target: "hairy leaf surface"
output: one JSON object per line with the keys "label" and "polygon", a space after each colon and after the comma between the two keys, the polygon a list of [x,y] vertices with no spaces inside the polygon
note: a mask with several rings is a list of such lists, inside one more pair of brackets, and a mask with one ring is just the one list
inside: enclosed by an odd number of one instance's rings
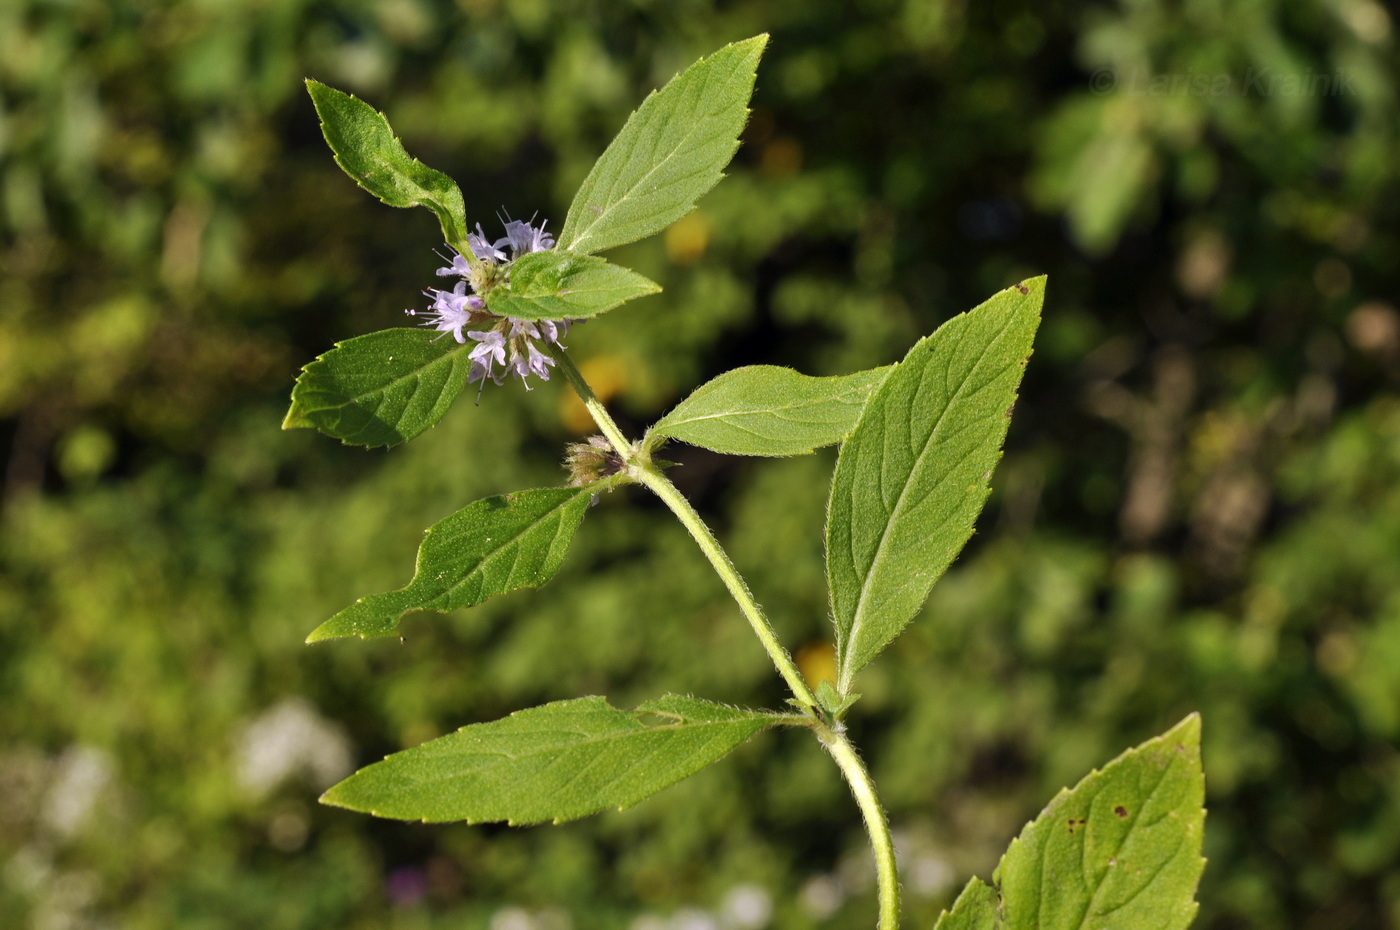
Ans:
{"label": "hairy leaf surface", "polygon": [[835,377],[810,377],[786,368],[774,366],[752,366],[728,371],[698,388],[653,426],[653,433],[726,454],[762,456],[800,455],[842,441],[851,433],[871,393],[892,370],[892,366]]}
{"label": "hairy leaf surface", "polygon": [[558,241],[559,248],[593,253],[655,234],[691,211],[700,197],[717,184],[738,146],[738,138],[747,118],[757,65],[768,39],[766,34],[730,45],[701,60],[648,96],[597,161],[574,198]]}
{"label": "hairy leaf surface", "polygon": [[1127,752],[1071,789],[1062,791],[1010,846],[994,874],[1007,930],[1185,930],[1198,909],[1194,896],[1206,860],[1201,856],[1204,821],[1204,781],[1200,753],[1200,717],[1194,713],[1167,733]]}
{"label": "hairy leaf surface", "polygon": [[970,880],[955,902],[951,910],[943,912],[934,926],[934,930],[1000,930],[998,909],[999,899],[995,890],[976,877]]}
{"label": "hairy leaf surface", "polygon": [[661,287],[640,274],[595,256],[554,249],[525,254],[511,264],[509,286],[493,289],[487,296],[488,310],[499,315],[527,319],[563,320],[593,317],[635,298],[659,292]]}
{"label": "hairy leaf surface", "polygon": [[400,618],[408,611],[423,609],[445,611],[477,604],[492,596],[544,583],[558,570],[594,492],[584,487],[529,490],[478,500],[430,527],[419,549],[415,574],[410,584],[400,590],[362,598],[318,627],[308,638],[308,642],[356,635],[362,637],[395,635]]}
{"label": "hairy leaf surface", "polygon": [[934,930],[1185,930],[1198,910],[1194,895],[1206,860],[1201,856],[1204,821],[1204,778],[1200,755],[1200,717],[1194,713],[1168,732],[1129,751],[1061,793],[1014,840],[995,871],[992,887],[973,877],[951,910],[941,916]]}
{"label": "hairy leaf surface", "polygon": [[455,245],[466,242],[466,226],[464,202],[458,185],[448,176],[426,166],[408,154],[383,115],[359,99],[313,80],[306,80],[307,87],[321,121],[323,133],[339,165],[360,186],[390,206],[407,208],[421,205],[433,211],[438,217],[446,241]]}
{"label": "hairy leaf surface", "polygon": [[327,791],[322,802],[384,817],[431,822],[459,821],[525,824],[576,819],[609,808],[626,808],[706,767],[776,720],[774,716],[670,694],[629,711],[614,708],[601,696],[561,701],[522,711],[493,722],[472,725],[369,766]]}
{"label": "hairy leaf surface", "polygon": [[919,610],[932,586],[966,543],[989,491],[989,478],[1000,456],[1010,412],[1038,323],[1044,288],[1043,276],[1004,290],[973,310],[953,318],[916,345],[870,397],[852,434],[842,445],[829,498],[826,555],[832,609],[837,631],[839,691],[848,693],[855,675],[892,641]]}
{"label": "hairy leaf surface", "polygon": [[282,428],[311,427],[349,444],[372,447],[397,445],[417,436],[438,422],[464,387],[471,365],[467,356],[471,346],[458,344],[449,336],[418,329],[396,328],[346,340],[305,366],[294,387],[291,404]]}

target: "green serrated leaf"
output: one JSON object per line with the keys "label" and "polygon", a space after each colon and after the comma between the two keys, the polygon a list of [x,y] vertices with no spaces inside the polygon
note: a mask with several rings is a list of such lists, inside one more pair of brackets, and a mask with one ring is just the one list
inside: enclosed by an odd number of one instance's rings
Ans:
{"label": "green serrated leaf", "polygon": [[1069,790],[1063,790],[1010,846],[995,873],[1006,930],[1182,930],[1190,924],[1198,907],[1193,897],[1206,861],[1201,856],[1204,819],[1204,782],[1200,754],[1200,717],[1194,713],[1167,733],[1128,751]]}
{"label": "green serrated leaf", "polygon": [[351,636],[365,637],[395,635],[400,618],[410,610],[446,611],[478,604],[491,596],[544,583],[557,571],[595,491],[584,487],[527,490],[476,501],[430,527],[420,547],[415,575],[409,585],[397,591],[366,597],[330,618],[311,633],[306,642]]}
{"label": "green serrated leaf", "polygon": [[972,878],[960,894],[950,911],[944,911],[935,924],[934,930],[1000,930],[998,907],[999,901],[996,891],[977,878]]}
{"label": "green serrated leaf", "polygon": [[630,711],[618,710],[598,696],[556,702],[516,713],[498,721],[472,725],[369,766],[325,792],[322,802],[384,817],[431,822],[464,821],[471,823],[504,821],[516,825],[576,819],[609,808],[627,808],[716,761],[761,730],[779,721],[774,716],[669,694]]}
{"label": "green serrated leaf", "polygon": [[510,265],[509,286],[494,288],[487,296],[488,309],[495,314],[524,319],[582,319],[593,317],[635,298],[659,292],[661,287],[640,274],[595,256],[555,249],[525,254]]}
{"label": "green serrated leaf", "polygon": [[849,693],[855,674],[889,644],[917,613],[932,586],[966,543],[985,500],[1038,322],[1045,281],[1043,276],[1002,291],[975,309],[953,318],[914,347],[867,401],[859,421],[839,453],[828,506],[826,563],[838,649],[838,691]]}
{"label": "green serrated leaf", "polygon": [[893,369],[894,365],[837,377],[812,377],[778,366],[753,366],[730,370],[701,386],[652,427],[651,435],[670,438],[722,453],[759,456],[800,455],[844,440],[855,426],[869,396]]}
{"label": "green serrated leaf", "polygon": [[428,167],[409,155],[393,132],[385,116],[355,97],[309,79],[305,82],[321,121],[323,133],[340,167],[363,188],[388,205],[398,207],[425,206],[436,214],[447,242],[458,246],[466,240],[466,224],[463,198],[457,184],[448,176]]}
{"label": "green serrated leaf", "polygon": [[311,427],[349,444],[371,447],[392,446],[412,439],[438,422],[465,386],[471,363],[467,355],[472,345],[462,345],[438,333],[402,327],[345,340],[304,367],[293,390],[291,406],[283,422],[283,429]]}
{"label": "green serrated leaf", "polygon": [[765,34],[727,46],[693,65],[647,98],[600,157],[576,194],[558,241],[559,247],[579,252],[598,252],[657,233],[694,209],[696,202],[719,181],[738,146],[738,137],[746,121],[758,62],[769,37]]}

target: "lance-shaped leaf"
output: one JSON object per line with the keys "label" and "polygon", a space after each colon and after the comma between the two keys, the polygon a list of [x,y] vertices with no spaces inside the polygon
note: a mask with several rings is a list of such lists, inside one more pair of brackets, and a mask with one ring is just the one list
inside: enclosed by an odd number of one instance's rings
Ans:
{"label": "lance-shaped leaf", "polygon": [[1001,930],[1002,926],[998,921],[999,898],[995,890],[977,878],[972,878],[961,893],[950,911],[945,911],[935,924],[934,930]]}
{"label": "lance-shaped leaf", "polygon": [[778,366],[752,366],[728,371],[698,388],[652,427],[653,436],[672,438],[721,453],[760,456],[800,455],[842,441],[852,432],[870,394],[892,370],[891,366],[835,377],[812,377]]}
{"label": "lance-shaped leaf", "polygon": [[401,328],[378,332],[346,340],[305,366],[294,387],[291,404],[282,428],[311,427],[347,443],[371,447],[395,445],[414,438],[438,422],[464,387],[471,365],[467,352],[473,347],[425,330]]}
{"label": "lance-shaped leaf", "polygon": [[360,186],[390,206],[407,208],[421,205],[433,211],[439,219],[445,239],[451,244],[465,242],[466,230],[464,202],[458,185],[448,176],[426,166],[408,154],[383,115],[359,99],[312,80],[306,80],[307,87],[321,121],[323,133],[339,165]]}
{"label": "lance-shaped leaf", "polygon": [[833,479],[828,508],[826,559],[833,615],[837,630],[839,692],[848,694],[855,674],[875,657],[914,617],[932,586],[965,544],[988,494],[990,476],[999,458],[1011,409],[1038,323],[1044,288],[1043,276],[1006,289],[975,309],[947,321],[936,333],[920,341],[871,396],[851,436],[843,443]]}
{"label": "lance-shaped leaf", "polygon": [[598,160],[575,196],[557,243],[562,248],[582,252],[598,252],[654,234],[691,211],[700,197],[717,184],[738,146],[738,137],[747,119],[757,65],[768,38],[766,34],[727,46],[703,59],[648,96]]}
{"label": "lance-shaped leaf", "polygon": [[472,725],[369,766],[325,792],[322,802],[384,817],[430,822],[463,821],[471,823],[504,821],[514,825],[575,819],[610,808],[626,808],[711,764],[762,729],[780,721],[778,717],[669,694],[632,711],[618,710],[598,696],[556,702],[519,712],[493,722]]}
{"label": "lance-shaped leaf", "polygon": [[365,637],[395,635],[400,618],[408,611],[423,609],[441,611],[476,605],[491,596],[544,583],[557,571],[595,491],[586,487],[529,490],[478,500],[430,527],[419,549],[416,572],[411,582],[401,590],[365,597],[333,616],[311,632],[307,642],[350,636]]}
{"label": "lance-shaped leaf", "polygon": [[1196,913],[1195,891],[1206,860],[1201,856],[1204,819],[1204,781],[1200,753],[1200,717],[1194,713],[1167,733],[1121,755],[1099,772],[1092,773],[1071,790],[1063,790],[1010,846],[994,874],[1008,930],[1185,930]]}
{"label": "lance-shaped leaf", "polygon": [[525,254],[510,265],[509,286],[493,288],[487,296],[488,309],[497,315],[528,319],[583,319],[595,316],[635,298],[661,291],[661,287],[640,274],[595,256],[555,249]]}

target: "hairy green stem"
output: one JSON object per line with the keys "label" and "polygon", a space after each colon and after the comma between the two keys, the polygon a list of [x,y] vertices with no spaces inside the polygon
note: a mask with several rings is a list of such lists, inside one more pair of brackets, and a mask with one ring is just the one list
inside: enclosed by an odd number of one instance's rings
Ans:
{"label": "hairy green stem", "polygon": [[691,534],[737,603],[779,672],[799,702],[809,707],[817,707],[817,702],[790,655],[778,640],[774,630],[725,551],[688,501],[647,457],[638,455],[591,389],[569,355],[561,348],[554,353],[558,365],[578,394],[601,431],[628,465],[629,473],[661,498]]}
{"label": "hairy green stem", "polygon": [[849,785],[862,813],[875,855],[878,879],[879,907],[878,930],[897,930],[899,917],[899,891],[897,867],[894,847],[887,820],[868,770],[842,729],[819,725],[817,729],[818,738],[836,762]]}
{"label": "hairy green stem", "polygon": [[[554,354],[560,369],[573,386],[598,427],[624,461],[630,476],[653,491],[672,511],[691,534],[739,606],[779,672],[799,702],[812,709],[819,704],[726,552],[692,506],[644,452],[639,453],[624,436],[564,349],[557,349]],[[805,719],[835,761],[849,785],[861,811],[876,859],[879,895],[879,930],[898,930],[899,892],[895,854],[888,824],[869,773],[841,726],[828,726],[818,715]]]}
{"label": "hairy green stem", "polygon": [[624,461],[630,462],[634,454],[632,444],[625,438],[617,425],[585,380],[570,356],[561,346],[552,351],[558,367],[565,375],[600,430]]}
{"label": "hairy green stem", "polygon": [[817,702],[790,655],[778,640],[769,622],[725,551],[688,501],[650,461],[633,464],[632,473],[667,505],[691,534],[737,603],[775,665],[798,701],[809,707],[817,707]]}

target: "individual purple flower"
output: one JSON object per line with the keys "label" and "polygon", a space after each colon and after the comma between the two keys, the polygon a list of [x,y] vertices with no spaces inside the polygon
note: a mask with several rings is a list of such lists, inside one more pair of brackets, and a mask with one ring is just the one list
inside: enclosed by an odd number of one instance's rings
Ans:
{"label": "individual purple flower", "polygon": [[498,384],[502,383],[498,375],[493,374],[494,365],[506,365],[507,357],[506,343],[504,334],[498,330],[468,332],[467,336],[478,341],[478,345],[467,356],[474,363],[468,378],[469,382],[484,381],[486,377],[490,377]]}
{"label": "individual purple flower", "polygon": [[517,258],[524,254],[546,250],[554,246],[555,240],[545,230],[546,220],[537,228],[527,222],[516,220],[505,223],[507,236],[494,242],[494,248],[499,249],[504,245],[509,245],[512,250],[512,259]]}
{"label": "individual purple flower", "polygon": [[[467,281],[459,281],[452,291],[431,288],[424,291],[425,296],[433,297],[433,303],[425,312],[428,318],[424,325],[432,327],[443,333],[451,333],[458,343],[465,343],[463,328],[471,322],[474,314],[484,310],[484,301],[477,295],[466,293]],[[407,315],[416,316],[419,312],[411,309],[406,311]]]}
{"label": "individual purple flower", "polygon": [[493,243],[487,240],[484,232],[478,222],[476,233],[468,233],[468,244],[475,257],[482,261],[492,263],[503,262],[507,259],[505,253],[499,249],[499,242]]}
{"label": "individual purple flower", "polygon": [[456,275],[465,279],[470,272],[470,265],[466,258],[454,248],[448,246],[452,254],[450,265],[437,269],[436,274],[440,276],[447,276]]}
{"label": "individual purple flower", "polygon": [[426,877],[422,870],[411,866],[404,866],[394,870],[386,877],[385,888],[388,897],[395,906],[406,907],[415,905],[422,901],[429,889]]}
{"label": "individual purple flower", "polygon": [[[532,343],[526,343],[526,352],[515,355],[513,366],[516,374],[524,381],[530,372],[536,375],[542,380],[549,381],[548,367],[555,365],[555,361],[550,357],[544,354]],[[530,386],[526,383],[527,391]]]}
{"label": "individual purple flower", "polygon": [[542,337],[546,342],[563,345],[558,340],[568,333],[570,321],[566,319],[558,321],[540,320],[536,322]]}

